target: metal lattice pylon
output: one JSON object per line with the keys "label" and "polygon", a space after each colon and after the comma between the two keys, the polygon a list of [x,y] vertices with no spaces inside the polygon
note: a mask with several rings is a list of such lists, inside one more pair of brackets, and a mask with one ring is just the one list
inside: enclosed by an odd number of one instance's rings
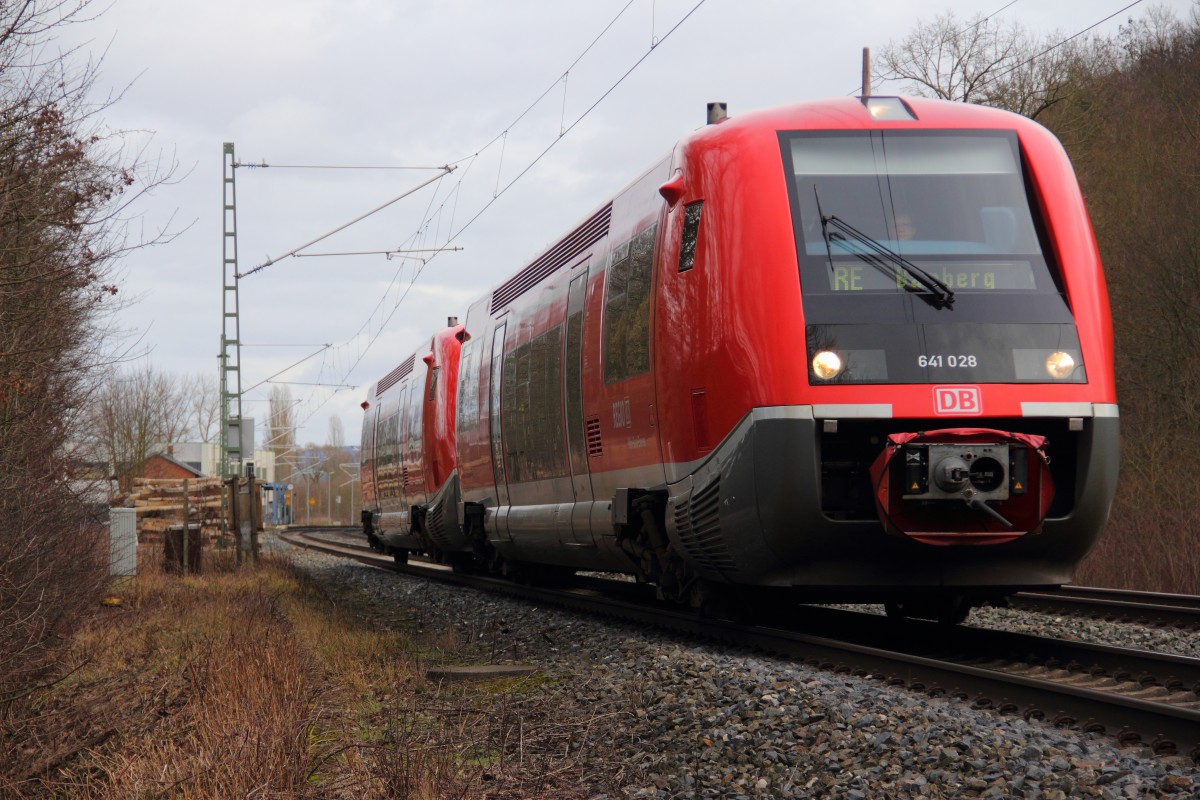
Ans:
{"label": "metal lattice pylon", "polygon": [[[240,474],[243,459],[241,430],[242,416],[241,401],[239,287],[237,249],[236,190],[235,175],[236,163],[233,143],[223,143],[223,276],[221,352],[219,356],[220,369],[221,425],[220,470],[223,481]],[[226,493],[222,491],[222,533],[226,533],[227,505]]]}

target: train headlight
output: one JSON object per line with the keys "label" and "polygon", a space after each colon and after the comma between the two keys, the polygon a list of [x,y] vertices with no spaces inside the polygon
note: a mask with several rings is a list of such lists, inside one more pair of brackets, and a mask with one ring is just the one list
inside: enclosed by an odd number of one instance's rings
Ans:
{"label": "train headlight", "polygon": [[843,370],[843,365],[841,357],[836,353],[830,350],[823,350],[814,355],[811,363],[813,372],[817,377],[823,380],[829,380],[837,376]]}
{"label": "train headlight", "polygon": [[1064,379],[1070,376],[1074,370],[1076,365],[1073,357],[1069,354],[1065,352],[1060,351],[1053,353],[1047,357],[1045,364],[1046,371],[1052,378],[1059,379]]}

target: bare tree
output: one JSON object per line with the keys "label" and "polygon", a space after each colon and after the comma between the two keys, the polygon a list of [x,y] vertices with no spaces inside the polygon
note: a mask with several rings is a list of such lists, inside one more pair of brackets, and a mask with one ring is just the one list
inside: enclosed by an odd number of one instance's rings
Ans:
{"label": "bare tree", "polygon": [[270,392],[269,405],[269,419],[268,423],[269,433],[268,446],[276,453],[276,479],[281,482],[289,482],[295,472],[297,459],[295,405],[290,388],[286,386],[273,385]]}
{"label": "bare tree", "polygon": [[1084,564],[1079,579],[1105,585],[1188,593],[1200,592],[1200,553],[1193,543],[1200,521],[1193,485],[1180,478],[1200,469],[1200,339],[1200,149],[1200,128],[1195,111],[1200,101],[1200,13],[1194,7],[1190,23],[1181,23],[1168,13],[1152,8],[1140,20],[1130,20],[1097,58],[1080,65],[1086,89],[1045,116],[1045,124],[1061,136],[1062,120],[1087,116],[1089,124],[1073,131],[1067,146],[1083,188],[1109,280],[1122,434],[1121,479],[1110,522],[1100,545]]}
{"label": "bare tree", "polygon": [[1001,24],[980,14],[965,23],[948,11],[930,23],[919,22],[912,32],[899,42],[889,42],[881,51],[875,77],[877,81],[907,80],[909,90],[918,95],[999,107],[1034,118],[1062,100],[1070,85],[1070,68],[1079,45],[1071,43],[1061,44],[1057,34],[1036,38],[1018,23]]}
{"label": "bare tree", "polygon": [[187,420],[187,434],[195,437],[200,441],[206,443],[217,441],[221,415],[220,396],[218,381],[215,375],[203,371],[184,378],[182,382],[182,400]]}
{"label": "bare tree", "polygon": [[327,444],[331,449],[340,449],[344,447],[345,436],[344,427],[341,418],[337,415],[332,415],[328,421]]}
{"label": "bare tree", "polygon": [[109,358],[104,338],[106,315],[118,292],[114,264],[127,251],[142,244],[129,234],[124,215],[131,202],[159,180],[155,168],[124,151],[122,136],[106,131],[98,115],[106,108],[88,95],[96,77],[95,64],[76,65],[76,54],[55,49],[54,36],[63,27],[85,19],[89,0],[0,3],[0,498],[0,667],[0,796],[14,794],[9,779],[29,767],[29,756],[13,745],[12,733],[45,713],[21,702],[54,674],[54,649],[95,606],[107,579],[99,517],[87,487],[75,480],[79,461],[70,451],[101,365]]}
{"label": "bare tree", "polygon": [[155,444],[178,441],[187,427],[186,400],[181,387],[173,377],[147,364],[139,369],[118,371],[93,395],[88,414],[91,451],[96,460],[105,464],[110,474],[117,479],[123,492],[130,490],[132,478],[140,473]]}

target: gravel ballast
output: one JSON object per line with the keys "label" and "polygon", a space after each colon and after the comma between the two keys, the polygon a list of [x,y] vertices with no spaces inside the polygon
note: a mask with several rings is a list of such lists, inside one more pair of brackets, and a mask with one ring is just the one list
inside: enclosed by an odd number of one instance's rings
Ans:
{"label": "gravel ballast", "polygon": [[[1200,796],[1200,770],[1184,757],[1156,757],[1144,747],[1123,748],[1115,740],[970,709],[966,704],[884,685],[881,681],[814,670],[791,662],[698,643],[613,622],[392,573],[314,553],[291,551],[294,562],[318,584],[355,590],[389,613],[399,612],[427,633],[456,630],[470,642],[460,656],[486,662],[536,664],[547,679],[531,689],[565,721],[572,720],[582,732],[579,758],[596,762],[578,796],[603,798],[810,797],[868,798],[971,797],[1000,798],[1146,798]],[[973,612],[971,624],[1200,656],[1194,633],[982,608]]]}

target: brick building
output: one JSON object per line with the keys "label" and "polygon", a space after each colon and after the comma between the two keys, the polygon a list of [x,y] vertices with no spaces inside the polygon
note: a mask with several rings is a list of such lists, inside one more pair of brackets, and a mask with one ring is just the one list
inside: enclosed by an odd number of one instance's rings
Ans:
{"label": "brick building", "polygon": [[203,473],[188,464],[178,460],[170,452],[155,454],[147,460],[144,471],[144,477],[155,479],[189,479],[201,477]]}

